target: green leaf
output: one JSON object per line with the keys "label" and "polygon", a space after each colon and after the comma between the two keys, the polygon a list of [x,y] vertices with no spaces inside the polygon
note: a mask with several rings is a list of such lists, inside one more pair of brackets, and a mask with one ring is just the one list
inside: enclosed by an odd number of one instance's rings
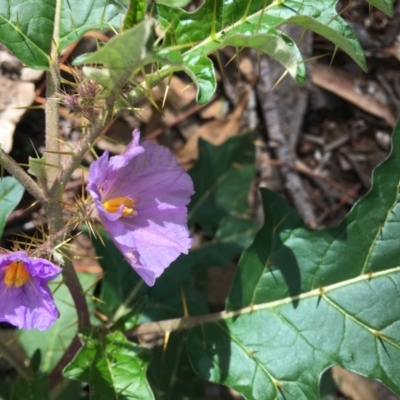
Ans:
{"label": "green leaf", "polygon": [[[49,64],[49,57],[54,27],[55,11],[56,0],[1,0],[0,5],[0,39],[9,49],[15,55],[28,66],[37,69],[47,69]],[[122,22],[122,17],[117,7],[108,0],[70,0],[62,2],[59,45],[60,51],[70,44],[76,42],[84,34],[90,30],[105,30],[113,27],[118,30]]]}
{"label": "green leaf", "polygon": [[[51,328],[45,331],[31,330],[19,330],[19,339],[22,346],[30,358],[39,349],[41,353],[41,372],[51,372],[57,363],[59,361],[77,333],[77,313],[71,296],[67,287],[58,280],[50,282],[50,287],[54,292],[54,298],[58,309],[60,313],[60,317]],[[96,274],[79,273],[79,278],[85,292],[89,294],[93,289],[98,277]],[[94,311],[94,303],[92,299],[88,297],[88,302],[89,310]]]}
{"label": "green leaf", "polygon": [[147,0],[130,0],[129,7],[123,23],[123,31],[127,30],[127,29],[131,28],[140,22],[144,20],[147,6]]}
{"label": "green leaf", "polygon": [[[214,238],[191,251],[188,256],[182,256],[170,266],[156,282],[155,287],[149,288],[144,285],[112,243],[108,236],[102,235],[105,246],[99,241],[95,242],[97,255],[101,257],[99,261],[103,267],[105,274],[101,288],[99,308],[112,319],[117,321],[114,327],[120,326],[124,329],[130,329],[138,323],[184,316],[183,301],[183,295],[190,315],[206,314],[208,310],[204,296],[192,287],[193,275],[200,269],[209,265],[225,266],[251,241],[256,228],[253,220],[229,216],[222,220]],[[154,349],[155,356],[150,365],[149,378],[153,390],[157,399],[190,400],[202,399],[203,381],[195,375],[190,365],[186,352],[186,332],[171,333],[165,349],[159,348]]]}
{"label": "green leaf", "polygon": [[[400,395],[400,370],[397,361],[400,356],[400,308],[396,306],[400,293],[400,249],[398,245],[400,238],[400,122],[393,134],[393,148],[390,155],[374,172],[371,190],[358,201],[346,218],[338,227],[315,231],[306,227],[299,217],[278,195],[263,188],[263,204],[272,217],[272,223],[266,217],[265,225],[241,259],[239,275],[247,274],[247,281],[237,278],[229,298],[231,310],[216,317],[212,323],[205,323],[191,330],[188,341],[189,357],[196,372],[203,378],[232,387],[249,399],[275,399],[289,396],[296,399],[317,399],[319,379],[323,371],[336,364],[382,382],[396,393]],[[273,233],[271,250],[267,262],[261,247],[263,237],[268,248],[270,232],[266,225],[272,225]]]}
{"label": "green leaf", "polygon": [[[159,59],[152,51],[153,44],[155,39],[154,25],[154,21],[150,20],[144,20],[133,28],[127,30],[121,34],[114,37],[96,52],[82,55],[75,59],[73,65],[88,64],[101,64],[106,70],[101,70],[102,74],[108,73],[108,80],[101,79],[101,83],[106,84],[106,89],[110,90],[118,83],[122,80],[124,84],[125,81],[142,67]],[[89,76],[96,79],[96,75]]]}
{"label": "green leaf", "polygon": [[198,269],[205,266],[219,266],[224,267],[236,257],[239,256],[244,247],[250,244],[257,229],[256,224],[252,219],[227,216],[222,219],[213,239],[205,242],[191,251],[186,259],[186,264],[191,265],[193,269]]}
{"label": "green leaf", "polygon": [[48,377],[46,374],[36,373],[32,381],[26,381],[22,379],[18,379],[13,383],[11,395],[8,400],[22,400],[20,399],[29,400],[49,400],[48,389]]}
{"label": "green leaf", "polygon": [[65,379],[63,382],[63,386],[60,392],[58,394],[57,392],[56,400],[72,400],[70,399],[88,400],[89,398],[89,394],[87,394],[84,390],[82,386],[83,386],[80,382],[73,380],[69,380]]}
{"label": "green leaf", "polygon": [[253,137],[249,134],[229,138],[223,145],[216,146],[199,139],[199,160],[189,173],[194,182],[195,192],[189,206],[189,219],[191,223],[198,223],[204,230],[206,236],[212,237],[219,225],[222,218],[230,215],[247,214],[249,210],[248,203],[248,195],[252,179],[255,174]]}
{"label": "green leaf", "polygon": [[307,29],[311,30],[327,38],[348,54],[365,72],[366,64],[363,51],[357,38],[350,26],[340,17],[336,10],[337,0],[313,1],[315,0],[285,0],[275,7],[272,7],[267,13],[262,16],[263,23],[268,25],[272,23],[277,26],[284,24],[295,24]]}
{"label": "green leaf", "polygon": [[13,177],[4,177],[0,179],[0,236],[2,235],[7,219],[10,214],[15,208],[19,203],[21,199],[24,192],[23,186]]}
{"label": "green leaf", "polygon": [[229,216],[224,218],[213,239],[190,251],[188,256],[182,255],[167,269],[152,288],[146,286],[129,264],[125,260],[108,235],[101,231],[102,241],[98,240],[93,241],[99,261],[104,271],[98,307],[116,326],[123,326],[128,329],[124,324],[134,324],[140,316],[142,321],[153,321],[184,316],[183,301],[184,296],[190,315],[198,315],[208,312],[204,296],[192,288],[193,275],[200,269],[209,265],[220,266],[225,266],[235,257],[239,255],[244,246],[250,243],[256,228],[252,220]]}
{"label": "green leaf", "polygon": [[111,330],[118,330],[124,332],[132,329],[136,326],[139,319],[145,310],[147,305],[147,297],[141,297],[130,307],[127,309],[124,307],[116,309],[119,311],[123,311],[122,316],[118,318],[118,313],[115,314],[116,322],[112,326]]}
{"label": "green leaf", "polygon": [[393,17],[393,10],[394,0],[366,0],[373,6],[374,6],[382,11],[388,15],[392,17]]}
{"label": "green leaf", "polygon": [[112,28],[119,30],[122,24],[123,15],[121,13],[121,6],[116,5],[114,1],[108,0],[70,0],[62,2],[62,7],[60,27],[60,42],[59,46],[61,51],[70,44],[77,42],[86,32],[95,30],[109,30]]}
{"label": "green leaf", "polygon": [[83,346],[74,359],[64,370],[64,375],[69,378],[78,380],[87,383],[92,386],[91,391],[93,400],[122,398],[127,400],[136,399],[155,399],[146,378],[146,372],[150,359],[151,355],[149,351],[127,340],[121,332],[115,332],[103,337],[99,334],[87,332],[80,334]]}
{"label": "green leaf", "polygon": [[[291,39],[276,29],[273,24],[261,24],[261,14],[268,11],[270,6],[263,0],[249,2],[228,2],[221,0],[206,0],[194,13],[162,5],[157,5],[157,17],[167,32],[165,46],[177,46],[183,49],[183,57],[185,65],[182,69],[190,76],[198,87],[197,100],[199,104],[203,104],[210,100],[215,91],[216,86],[212,64],[207,56],[226,46],[234,46],[238,49],[245,47],[251,47],[270,55],[279,61],[299,83],[303,83],[305,79],[305,69],[298,48]],[[206,70],[198,66],[198,61],[207,66]],[[204,80],[204,72],[210,78]]]}
{"label": "green leaf", "polygon": [[153,351],[154,355],[149,367],[148,378],[154,393],[156,399],[163,400],[204,400],[203,390],[204,386],[204,381],[195,374],[190,364],[186,348],[187,332],[172,333],[169,337],[166,347],[156,347]]}
{"label": "green leaf", "polygon": [[[299,25],[318,33],[330,40],[346,52],[365,70],[366,66],[363,51],[354,33],[348,24],[339,16],[336,10],[336,0],[315,1],[311,0],[292,0],[276,1],[254,0],[250,2],[229,2],[222,0],[205,0],[201,6],[193,12],[189,12],[160,4],[156,6],[156,16],[166,31],[165,46],[174,46],[182,49],[184,61],[186,68],[182,68],[194,81],[198,87],[197,101],[201,104],[209,101],[215,90],[215,82],[210,78],[207,83],[199,74],[202,70],[196,67],[198,59],[204,64],[210,54],[225,46],[234,46],[239,50],[245,47],[250,47],[270,55],[280,62],[299,83],[305,82],[305,67],[298,49],[294,42],[282,32],[277,29],[282,25],[290,23]],[[377,0],[381,8],[388,9],[390,0]],[[207,75],[211,77],[211,73],[207,67]]]}
{"label": "green leaf", "polygon": [[0,382],[0,400],[10,400],[12,392],[12,386],[13,382],[7,381],[5,382]]}
{"label": "green leaf", "polygon": [[217,84],[214,67],[212,61],[207,56],[200,54],[191,55],[191,53],[189,56],[185,55],[183,59],[184,63],[181,68],[193,81],[197,87],[196,101],[200,104],[206,104],[211,99],[215,92]]}
{"label": "green leaf", "polygon": [[[168,267],[152,288],[148,287],[134,271],[132,267],[125,261],[123,256],[115,246],[107,234],[101,232],[105,247],[100,240],[93,241],[101,265],[105,273],[102,283],[100,297],[99,309],[114,322],[128,316],[132,319],[135,318],[134,310],[136,309],[141,322],[181,317],[184,315],[183,296],[185,296],[187,306],[191,315],[203,314],[207,312],[206,302],[203,295],[192,288],[192,269],[189,262],[191,256],[182,256]],[[142,307],[137,307],[137,302],[141,302],[146,296],[146,306],[143,311]]]}
{"label": "green leaf", "polygon": [[[269,199],[265,191],[261,191],[264,213],[264,223],[262,227],[255,237],[254,240],[248,248],[244,250],[241,256],[229,298],[227,300],[227,310],[233,310],[252,305],[254,300],[254,293],[260,280],[264,274],[270,253],[272,244],[273,230],[273,221],[268,208],[269,203]],[[249,265],[252,266],[249,273]]]}
{"label": "green leaf", "polygon": [[192,1],[190,0],[156,0],[157,3],[164,4],[168,6],[175,7],[184,7],[187,5]]}
{"label": "green leaf", "polygon": [[304,64],[299,64],[302,60],[300,53],[296,46],[290,38],[279,31],[271,29],[272,33],[256,34],[249,36],[241,34],[233,34],[230,32],[224,36],[223,40],[212,42],[206,47],[201,47],[197,50],[192,50],[185,53],[183,57],[184,64],[181,69],[189,75],[197,87],[197,101],[200,105],[209,102],[216,90],[216,81],[213,63],[205,54],[210,54],[226,46],[233,46],[237,48],[251,47],[264,53],[272,56],[284,66],[292,76],[297,76],[298,83],[304,83],[305,79],[305,69]]}

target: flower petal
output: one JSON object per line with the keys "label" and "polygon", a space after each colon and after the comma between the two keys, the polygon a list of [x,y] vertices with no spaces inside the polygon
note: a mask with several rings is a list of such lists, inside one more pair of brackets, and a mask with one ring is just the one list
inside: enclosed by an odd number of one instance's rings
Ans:
{"label": "flower petal", "polygon": [[91,195],[94,200],[101,199],[100,188],[103,183],[104,183],[107,178],[106,171],[108,171],[109,165],[109,153],[107,148],[102,156],[101,156],[95,161],[91,164],[89,174],[89,182],[87,188]]}
{"label": "flower petal", "polygon": [[[0,254],[0,321],[6,321],[20,328],[31,329],[36,328],[40,330],[48,329],[55,321],[60,316],[54,302],[52,295],[47,285],[47,281],[54,278],[61,272],[61,268],[44,259],[29,257],[26,252],[22,251]],[[14,261],[22,261],[30,276],[28,282],[19,287],[5,285],[4,280],[4,276],[7,266]]]}
{"label": "flower petal", "polygon": [[19,288],[13,287],[7,287],[1,280],[0,285],[0,321],[6,321],[19,328],[31,329],[36,328],[40,330],[46,330],[55,322],[59,315],[50,291],[46,284],[41,284],[39,281],[32,278],[28,283]]}
{"label": "flower petal", "polygon": [[[139,131],[134,131],[132,141],[123,155],[110,158],[109,165],[101,164],[102,172],[98,171],[100,167],[99,159],[94,163],[96,172],[89,175],[88,189],[93,198],[99,217],[116,245],[135,270],[149,286],[153,285],[157,277],[182,253],[186,254],[192,243],[187,225],[187,211],[186,206],[190,200],[190,196],[194,193],[192,180],[179,164],[169,150],[146,140],[139,146]],[[122,197],[128,198],[135,201],[136,216],[122,216],[122,209],[115,213],[111,213],[105,210],[102,203],[107,200]]]}
{"label": "flower petal", "polygon": [[38,258],[29,258],[26,262],[25,260],[26,267],[32,276],[39,278],[45,282],[54,278],[59,275],[62,270],[61,268],[55,265],[49,261],[44,259]]}
{"label": "flower petal", "polygon": [[109,162],[110,166],[110,173],[118,172],[122,168],[126,166],[131,160],[141,154],[145,151],[143,147],[139,145],[140,134],[139,130],[135,129],[132,134],[133,138],[126,148],[123,154],[119,156],[115,156],[111,158]]}
{"label": "flower petal", "polygon": [[135,270],[149,286],[153,285],[155,281],[170,264],[182,253],[187,254],[192,244],[186,224],[187,219],[185,207],[177,207],[173,208],[153,210],[149,209],[136,217],[130,218],[122,218],[118,221],[112,223],[108,221],[102,221],[116,245]]}

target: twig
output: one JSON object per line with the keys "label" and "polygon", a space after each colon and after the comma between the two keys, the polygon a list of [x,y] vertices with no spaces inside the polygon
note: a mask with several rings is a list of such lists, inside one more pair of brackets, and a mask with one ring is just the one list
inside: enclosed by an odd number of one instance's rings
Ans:
{"label": "twig", "polygon": [[286,136],[283,131],[283,126],[279,110],[280,103],[275,93],[272,89],[274,84],[271,78],[271,64],[266,56],[261,56],[260,60],[261,74],[256,88],[257,94],[262,110],[263,117],[268,130],[271,143],[274,145],[277,156],[283,163],[281,170],[285,180],[285,187],[290,194],[291,198],[300,214],[307,224],[312,227],[316,227],[316,218],[307,193],[297,172],[290,169],[287,165],[296,165],[296,158],[290,148]]}
{"label": "twig", "polygon": [[62,388],[63,386],[62,376],[62,372],[66,365],[70,363],[77,353],[82,346],[82,343],[78,335],[76,335],[67,349],[51,373],[49,378],[51,391],[53,396],[55,396],[51,398],[55,398],[59,387]]}
{"label": "twig", "polygon": [[4,168],[21,183],[32,196],[42,204],[46,204],[48,200],[43,191],[38,185],[18,164],[6,153],[0,148],[0,161]]}
{"label": "twig", "polygon": [[343,154],[349,162],[360,179],[360,180],[364,186],[367,190],[370,188],[371,183],[370,176],[363,172],[362,168],[360,166],[357,161],[359,161],[348,151],[343,151]]}
{"label": "twig", "polygon": [[113,110],[116,96],[115,94],[108,97],[105,104],[103,118],[100,116],[96,122],[88,128],[86,134],[83,134],[81,138],[75,147],[75,151],[64,166],[63,169],[54,182],[50,190],[49,195],[52,196],[57,190],[58,186],[64,187],[68,182],[72,174],[79,166],[86,152],[89,151],[94,141],[101,135],[102,131],[107,129],[107,125],[112,122],[113,114]]}

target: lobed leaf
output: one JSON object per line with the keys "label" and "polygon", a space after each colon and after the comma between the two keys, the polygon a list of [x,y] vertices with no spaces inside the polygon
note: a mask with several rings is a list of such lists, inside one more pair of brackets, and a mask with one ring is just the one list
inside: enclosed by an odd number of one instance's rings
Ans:
{"label": "lobed leaf", "polygon": [[117,332],[111,333],[104,337],[101,334],[87,331],[80,334],[83,346],[70,364],[65,367],[63,373],[67,378],[74,379],[87,383],[91,386],[91,400],[110,399],[123,399],[127,400],[138,399],[155,399],[146,378],[146,372],[150,359],[151,355],[149,351],[133,343],[129,342],[121,332]]}
{"label": "lobed leaf", "polygon": [[[153,46],[155,38],[154,24],[153,20],[148,19],[141,22],[132,28],[128,29],[119,35],[114,37],[96,52],[81,55],[74,60],[73,65],[90,64],[102,65],[102,68],[85,67],[84,71],[85,75],[103,85],[105,91],[101,94],[105,97],[114,90],[116,86],[122,86],[136,74],[146,65],[153,63],[162,61],[172,64],[177,64],[181,63],[181,55],[175,51],[153,51]],[[141,88],[144,94],[152,84],[150,83]],[[162,80],[157,72],[154,79],[158,81]],[[146,75],[145,82],[150,79]]]}
{"label": "lobed leaf", "polygon": [[[266,191],[262,190],[261,194],[264,213],[264,224],[254,238],[253,242],[243,252],[240,258],[236,275],[233,284],[230,295],[227,302],[227,309],[232,310],[239,309],[246,306],[251,306],[254,301],[254,296],[258,285],[264,273],[271,252],[273,233],[273,220],[269,208],[269,199]],[[251,265],[251,269],[249,272],[249,265]]]}
{"label": "lobed leaf", "polygon": [[101,83],[106,84],[107,89],[113,88],[122,77],[129,78],[129,76],[146,64],[155,61],[155,56],[151,51],[155,39],[154,24],[153,20],[146,20],[132,28],[113,38],[97,51],[93,53],[83,54],[74,60],[74,65],[87,64],[100,64],[105,68],[108,73],[108,82],[104,81]]}
{"label": "lobed leaf", "polygon": [[269,12],[262,16],[263,23],[268,25],[279,26],[283,24],[295,24],[307,29],[311,30],[327,38],[348,54],[365,72],[367,70],[364,54],[356,35],[349,25],[340,17],[336,10],[337,0],[325,0],[321,1],[307,0],[284,0],[278,5],[270,9]]}
{"label": "lobed leaf", "polygon": [[[305,69],[299,52],[293,41],[281,32],[277,30],[271,25],[260,24],[262,13],[268,12],[269,8],[275,6],[277,2],[255,1],[249,2],[228,2],[221,0],[207,0],[193,13],[159,4],[156,6],[157,18],[166,30],[166,35],[165,45],[186,49],[182,51],[185,66],[181,68],[189,74],[198,87],[197,99],[198,103],[203,104],[210,100],[216,89],[216,84],[211,61],[207,56],[226,46],[234,46],[240,49],[244,47],[251,47],[270,55],[278,60],[298,82],[303,83],[305,79]],[[199,59],[206,67],[207,75],[214,78],[205,82],[200,74],[204,74],[204,69],[197,66]],[[258,19],[253,18],[258,15]]]}
{"label": "lobed leaf", "polygon": [[204,400],[204,381],[197,376],[191,367],[186,348],[187,332],[180,332],[178,333],[172,333],[163,347],[157,347],[153,350],[154,356],[149,366],[148,377],[156,399],[165,400]]}
{"label": "lobed leaf", "polygon": [[223,144],[218,147],[199,139],[199,159],[195,166],[188,172],[195,183],[195,193],[192,197],[189,207],[189,222],[199,224],[203,229],[206,236],[212,237],[217,229],[222,219],[227,216],[241,214],[245,215],[249,212],[248,197],[251,183],[255,174],[253,138],[250,134],[230,138]]}
{"label": "lobed leaf", "polygon": [[335,364],[381,381],[393,391],[400,395],[400,367],[396,360],[400,358],[400,307],[397,306],[400,294],[400,232],[398,228],[400,221],[400,121],[394,131],[392,153],[374,172],[371,189],[353,208],[344,221],[337,227],[317,231],[307,228],[296,213],[275,193],[262,188],[263,202],[267,217],[263,227],[240,260],[238,273],[227,302],[227,311],[213,321],[192,329],[188,341],[189,357],[197,373],[203,378],[232,387],[249,399],[275,399],[288,397],[299,399],[317,399],[319,379],[323,371]]}
{"label": "lobed leaf", "polygon": [[[296,24],[316,32],[330,40],[346,52],[365,70],[366,66],[363,52],[357,39],[351,28],[338,14],[335,8],[337,0],[316,1],[312,0],[255,0],[248,2],[229,2],[222,0],[205,0],[201,6],[193,12],[177,9],[163,5],[156,5],[156,16],[166,31],[165,45],[182,48],[185,66],[193,73],[189,74],[198,87],[197,101],[202,104],[209,101],[216,89],[215,80],[208,80],[208,86],[202,86],[204,80],[192,78],[203,71],[196,67],[196,60],[202,60],[203,64],[210,54],[225,46],[235,46],[238,52],[245,47],[250,47],[270,55],[279,61],[299,83],[303,83],[305,79],[305,68],[299,50],[292,40],[277,29],[284,24]],[[392,0],[377,0],[381,6]],[[210,71],[207,67],[207,74],[211,76]]]}
{"label": "lobed leaf", "polygon": [[[56,0],[1,0],[0,5],[0,39],[9,49],[16,56],[29,67],[39,69],[47,69],[49,64],[49,56],[53,37]],[[112,28],[119,29],[122,22],[122,16],[120,11],[111,0],[70,0],[62,2],[62,7],[60,25],[60,37],[55,39],[59,44],[60,51],[70,44],[76,42],[87,32],[91,30],[104,30]]]}
{"label": "lobed leaf", "polygon": [[80,333],[83,346],[70,364],[65,368],[63,372],[65,376],[71,379],[75,379],[91,385],[91,400],[110,399],[116,399],[118,398],[127,400],[138,399],[155,399],[146,378],[146,371],[151,355],[149,351],[127,340],[122,333],[118,332],[111,333],[104,337],[98,334],[91,332]]}

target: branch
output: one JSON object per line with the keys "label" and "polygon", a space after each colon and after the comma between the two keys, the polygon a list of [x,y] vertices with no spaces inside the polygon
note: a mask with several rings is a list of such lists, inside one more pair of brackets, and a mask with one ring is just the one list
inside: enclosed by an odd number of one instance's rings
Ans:
{"label": "branch", "polygon": [[46,204],[48,200],[43,191],[33,179],[17,164],[13,158],[12,158],[0,148],[0,162],[8,172],[18,180],[26,189],[32,196],[42,204]]}
{"label": "branch", "polygon": [[216,313],[204,315],[188,317],[184,317],[161,321],[146,323],[137,326],[131,331],[127,332],[127,336],[131,336],[138,337],[136,336],[144,337],[148,335],[154,338],[154,335],[163,337],[167,333],[184,330],[187,330],[199,325],[212,322],[215,322],[228,317],[238,315],[244,310],[237,310],[239,311],[228,312],[224,311]]}
{"label": "branch", "polygon": [[99,117],[95,123],[89,127],[87,133],[82,135],[82,136],[78,143],[76,144],[74,152],[63,169],[54,182],[50,190],[49,195],[52,196],[56,193],[59,187],[64,187],[69,180],[72,174],[79,166],[85,154],[90,148],[95,140],[99,137],[103,130],[111,121],[113,116],[113,112],[116,95],[115,93],[107,98],[104,108],[103,118]]}

